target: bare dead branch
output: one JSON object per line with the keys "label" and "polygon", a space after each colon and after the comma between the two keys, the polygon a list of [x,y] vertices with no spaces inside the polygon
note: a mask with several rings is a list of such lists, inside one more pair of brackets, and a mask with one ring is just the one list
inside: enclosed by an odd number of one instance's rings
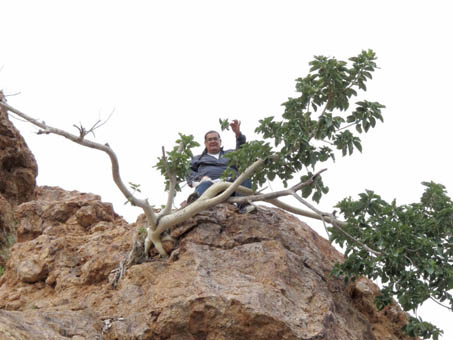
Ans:
{"label": "bare dead branch", "polygon": [[9,97],[16,96],[21,94],[21,92],[14,92],[16,93],[8,94],[4,95],[4,97]]}
{"label": "bare dead branch", "polygon": [[75,125],[76,124],[72,125],[79,131],[79,138],[84,139],[86,135],[90,134],[91,133],[95,139],[95,135],[94,131],[102,126],[106,124],[111,117],[114,111],[113,109],[109,116],[105,121],[103,121],[100,119],[93,124],[91,128],[87,129],[80,123],[79,122],[79,126]]}
{"label": "bare dead branch", "polygon": [[91,127],[89,131],[93,131],[101,127],[107,123],[109,121],[115,110],[114,108],[112,111],[107,118],[107,119],[102,122],[102,120],[100,119]]}
{"label": "bare dead branch", "polygon": [[84,139],[84,138],[87,134],[88,133],[86,129],[83,127],[81,123],[80,124],[79,122],[80,126],[78,126],[74,124],[73,123],[73,127],[75,127],[79,132],[79,137],[81,140]]}
{"label": "bare dead branch", "polygon": [[12,107],[3,101],[0,101],[0,106],[1,106],[10,112],[18,116],[43,130],[38,133],[50,134],[48,133],[59,135],[83,146],[103,151],[108,155],[111,161],[112,169],[112,176],[115,183],[124,196],[132,203],[142,208],[146,215],[151,228],[154,228],[156,224],[156,216],[147,200],[142,200],[135,197],[124,184],[121,178],[119,170],[119,163],[115,153],[106,142],[105,145],[81,138],[66,131],[49,126],[45,122],[41,122]]}
{"label": "bare dead branch", "polygon": [[[20,118],[13,115],[9,118],[11,118],[18,121],[23,122],[28,122],[25,120]],[[36,133],[39,134],[39,131]]]}
{"label": "bare dead branch", "polygon": [[40,135],[43,134],[49,134],[52,132],[45,130],[39,130],[36,134]]}

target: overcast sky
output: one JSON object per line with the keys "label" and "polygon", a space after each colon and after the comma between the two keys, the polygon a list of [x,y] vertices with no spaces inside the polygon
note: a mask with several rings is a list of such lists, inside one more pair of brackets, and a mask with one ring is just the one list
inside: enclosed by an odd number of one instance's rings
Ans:
{"label": "overcast sky", "polygon": [[[2,1],[1,5],[0,86],[11,105],[53,126],[76,132],[72,125],[81,123],[89,126],[113,113],[108,123],[96,132],[96,141],[110,144],[119,157],[123,181],[141,184],[143,193],[155,206],[165,203],[162,180],[153,167],[163,145],[169,150],[180,132],[194,135],[201,144],[204,131],[219,128],[218,118],[241,119],[243,132],[250,140],[258,137],[253,132],[260,117],[282,114],[281,102],[294,95],[295,78],[307,75],[309,61],[316,55],[332,56],[344,60],[370,48],[377,53],[379,67],[364,98],[385,104],[384,123],[362,137],[363,152],[329,165],[323,181],[330,187],[330,194],[321,201],[320,209],[328,211],[343,198],[371,188],[389,201],[395,197],[400,204],[418,201],[423,191],[422,181],[437,181],[453,191],[451,151],[453,51],[451,42],[453,30],[452,12],[447,1],[182,1]],[[141,211],[123,204],[124,199],[111,180],[109,158],[99,151],[87,149],[56,136],[37,136],[32,126],[14,120],[39,163],[38,184],[99,194],[131,223]],[[445,330],[444,340],[453,339],[452,313],[442,308],[428,306],[419,313],[424,319],[434,322]],[[230,131],[222,133],[225,147],[234,147],[234,134]],[[307,220],[321,235],[325,235],[321,225]],[[178,204],[191,192],[186,188],[177,199]],[[270,188],[279,189],[279,183],[272,183]]]}

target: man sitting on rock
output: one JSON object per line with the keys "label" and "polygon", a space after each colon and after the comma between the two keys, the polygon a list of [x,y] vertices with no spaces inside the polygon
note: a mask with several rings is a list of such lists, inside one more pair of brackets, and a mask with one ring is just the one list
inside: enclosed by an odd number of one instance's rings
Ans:
{"label": "man sitting on rock", "polygon": [[[195,187],[195,191],[188,197],[187,201],[188,205],[192,203],[197,199],[213,184],[218,181],[228,166],[229,159],[225,155],[235,150],[223,150],[219,133],[212,130],[206,133],[204,139],[205,149],[201,155],[195,156],[191,163],[190,167],[191,171],[186,181],[190,187]],[[240,131],[240,121],[234,120],[230,125],[236,137],[236,150],[246,142],[246,138]],[[238,204],[239,213],[247,213],[256,210],[254,206],[247,203]],[[251,181],[247,178],[241,185],[251,189],[252,186]]]}

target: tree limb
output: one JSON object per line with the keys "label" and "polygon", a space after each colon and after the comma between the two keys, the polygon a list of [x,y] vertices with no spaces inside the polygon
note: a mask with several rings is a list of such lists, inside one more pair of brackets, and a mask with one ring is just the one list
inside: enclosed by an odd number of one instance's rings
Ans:
{"label": "tree limb", "polygon": [[312,205],[305,200],[294,192],[292,193],[293,197],[294,197],[303,204],[310,208],[312,210],[321,217],[321,218],[324,222],[324,218],[336,228],[339,230],[349,238],[361,246],[369,252],[377,256],[382,255],[382,253],[378,251],[372,249],[365,244],[358,240],[348,233],[341,227],[345,225],[344,222],[343,222],[338,221],[332,214],[322,212],[317,209]]}
{"label": "tree limb", "polygon": [[443,304],[438,301],[432,297],[429,298],[437,304],[451,311],[453,311],[453,308]]}
{"label": "tree limb", "polygon": [[39,133],[54,134],[59,135],[83,146],[103,151],[108,155],[111,161],[112,169],[112,176],[115,183],[124,196],[132,203],[142,208],[146,215],[149,223],[152,228],[155,228],[156,220],[156,216],[147,200],[142,200],[135,197],[124,184],[121,178],[119,170],[119,163],[115,153],[108,144],[102,144],[91,141],[72,134],[60,129],[55,128],[48,125],[44,122],[41,122],[12,107],[3,101],[0,101],[0,106],[1,106],[12,113],[24,119],[34,125],[42,129]]}
{"label": "tree limb", "polygon": [[356,125],[361,122],[357,121],[352,123],[351,123],[348,125],[338,129],[338,131],[342,131],[341,130],[347,129],[352,126]]}
{"label": "tree limb", "polygon": [[155,230],[148,229],[148,234],[145,243],[145,254],[148,254],[151,243],[151,241],[159,252],[161,256],[168,256],[161,243],[160,236],[165,230],[184,221],[199,212],[216,205],[228,199],[231,194],[237,190],[241,183],[252,175],[258,168],[264,164],[264,160],[258,159],[241,174],[237,178],[233,183],[222,182],[218,182],[214,184],[203,193],[200,198],[193,203],[180,210],[176,211],[170,215],[166,215],[159,219],[158,224]]}
{"label": "tree limb", "polygon": [[[234,203],[238,203],[258,201],[264,201],[272,204],[280,208],[293,213],[299,215],[315,219],[322,220],[321,214],[313,213],[312,212],[297,208],[285,203],[278,200],[277,197],[287,196],[303,188],[303,187],[311,185],[318,176],[328,169],[322,169],[305,182],[299,183],[289,189],[279,191],[270,193],[257,195],[253,195],[253,191],[247,188],[243,187],[239,187],[237,191],[248,196],[232,197],[228,198],[228,202]],[[327,222],[331,224],[330,218],[326,218]],[[341,224],[343,222],[337,221]]]}
{"label": "tree limb", "polygon": [[90,129],[89,131],[91,132],[101,127],[107,123],[109,121],[115,110],[116,109],[113,109],[109,116],[103,122],[99,119]]}
{"label": "tree limb", "polygon": [[331,91],[328,96],[328,99],[324,108],[321,114],[321,116],[325,114],[327,111],[327,109],[330,104],[332,96],[332,95]]}
{"label": "tree limb", "polygon": [[[267,194],[254,195],[250,195],[252,192],[250,189],[242,187],[238,190],[242,193],[248,194],[250,196],[236,197],[232,197],[227,200],[230,202],[264,201],[272,204],[280,208],[298,215],[320,220],[324,223],[326,222],[331,224],[343,233],[349,238],[360,245],[369,252],[377,256],[381,255],[382,253],[372,249],[358,240],[348,233],[341,227],[345,225],[344,222],[337,220],[333,214],[323,212],[319,210],[298,195],[297,195],[296,191],[300,190],[301,188],[312,184],[317,176],[328,169],[324,169],[313,175],[311,179],[305,182],[296,185],[289,189]],[[287,196],[291,195],[314,212],[314,213],[291,206],[278,200],[276,197]]]}
{"label": "tree limb", "polygon": [[[162,155],[163,153],[162,159],[164,163],[168,178],[169,178],[169,187],[166,206],[165,207],[157,216],[157,220],[171,212],[171,207],[172,207],[176,191],[176,186],[177,182],[176,177],[176,173],[173,171],[172,173],[170,170],[165,152],[165,149],[163,145],[162,147]],[[181,143],[180,143],[178,148],[178,152],[182,151],[183,144]]]}
{"label": "tree limb", "polygon": [[73,125],[79,132],[80,138],[83,139],[90,133],[95,137],[95,135],[94,131],[102,126],[106,124],[113,114],[114,111],[111,112],[111,113],[105,121],[99,120],[93,124],[91,128],[87,130],[80,122],[80,125],[78,126],[74,124]]}

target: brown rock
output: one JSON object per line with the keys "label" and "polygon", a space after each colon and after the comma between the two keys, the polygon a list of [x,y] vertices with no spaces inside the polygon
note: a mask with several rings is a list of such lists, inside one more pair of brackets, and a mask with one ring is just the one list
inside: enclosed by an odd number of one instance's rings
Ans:
{"label": "brown rock", "polygon": [[[49,235],[60,234],[69,228],[84,229],[94,224],[101,222],[112,222],[118,217],[114,212],[111,204],[101,202],[99,196],[92,194],[82,193],[75,191],[69,192],[57,187],[49,187],[45,186],[36,188],[35,193],[37,199],[20,205],[16,210],[16,218],[18,222],[17,235],[18,242],[22,242],[31,240],[44,233]],[[81,229],[80,233],[85,233]]]}
{"label": "brown rock", "polygon": [[[9,120],[8,115],[0,106],[0,193],[13,207],[32,198],[34,189],[36,184],[35,179],[37,175],[37,164],[33,155],[27,146],[23,138],[18,131]],[[4,100],[3,94],[0,91],[0,100]]]}
{"label": "brown rock", "polygon": [[97,213],[95,207],[91,206],[84,206],[79,209],[76,214],[77,222],[81,225],[85,227],[89,227],[90,226],[98,220]]}
{"label": "brown rock", "polygon": [[34,283],[38,281],[42,280],[46,278],[46,272],[44,268],[43,263],[40,263],[34,259],[26,259],[18,264],[17,269],[17,275],[19,279],[23,282],[30,283]]}
{"label": "brown rock", "polygon": [[[128,225],[94,195],[69,192],[56,188],[38,188],[37,200],[22,204],[17,211],[21,241],[12,248],[5,274],[0,279],[0,334],[13,334],[12,339],[25,338],[34,331],[29,320],[41,324],[48,338],[59,339],[56,330],[60,336],[111,339],[194,340],[279,339],[394,340],[405,339],[399,330],[406,321],[406,315],[395,305],[379,313],[372,303],[378,288],[365,278],[351,287],[329,276],[332,265],[343,258],[329,243],[296,218],[278,209],[260,207],[256,214],[238,215],[235,206],[225,204],[201,213],[173,229],[171,235],[179,239],[174,254],[168,259],[154,259],[130,266],[116,289],[112,289],[108,276],[128,254],[135,231],[144,222],[140,217],[135,224]],[[69,321],[55,323],[60,319]]]}
{"label": "brown rock", "polygon": [[[35,179],[37,175],[37,165],[33,155],[27,146],[24,140],[18,131],[9,120],[6,112],[0,106],[0,266],[4,267],[9,253],[8,249],[15,241],[16,220],[14,214],[14,209],[18,204],[30,200],[33,196],[35,185]],[[0,101],[5,100],[2,92],[0,90]]]}
{"label": "brown rock", "polygon": [[4,235],[14,231],[16,228],[16,221],[14,215],[14,211],[11,205],[4,197],[0,195],[0,232]]}
{"label": "brown rock", "polygon": [[96,340],[100,338],[95,334],[101,334],[101,323],[96,321],[92,314],[86,311],[43,311],[35,309],[24,312],[13,312],[0,310],[0,340],[10,340],[17,339],[38,340],[47,339],[60,340],[75,339]]}

